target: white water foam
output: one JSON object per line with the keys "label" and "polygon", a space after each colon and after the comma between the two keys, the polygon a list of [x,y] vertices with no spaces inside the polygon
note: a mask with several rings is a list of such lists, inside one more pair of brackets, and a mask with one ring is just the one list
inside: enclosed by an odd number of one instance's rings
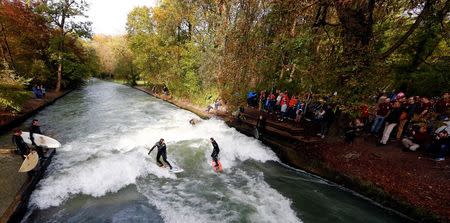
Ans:
{"label": "white water foam", "polygon": [[[135,184],[140,192],[147,197],[150,203],[156,206],[166,222],[209,222],[213,221],[230,222],[243,220],[256,222],[260,221],[275,222],[281,219],[287,222],[301,222],[290,207],[291,202],[263,181],[262,173],[254,175],[256,170],[240,170],[244,161],[252,160],[257,162],[278,161],[276,155],[268,148],[255,139],[246,136],[227,126],[223,121],[215,119],[205,120],[194,126],[189,125],[190,118],[198,118],[194,114],[148,98],[136,98],[137,102],[120,95],[103,97],[89,90],[85,100],[91,100],[90,108],[83,107],[83,111],[74,110],[73,113],[83,115],[72,117],[74,123],[83,122],[89,127],[85,132],[73,127],[67,119],[61,120],[60,126],[67,136],[62,148],[58,150],[50,167],[48,176],[42,180],[32,195],[30,205],[43,209],[60,205],[67,200],[80,194],[97,197],[116,192],[129,185]],[[154,161],[156,152],[148,156],[148,149],[161,138],[165,138],[167,145],[169,158],[174,159],[186,171],[178,177],[157,166]],[[209,137],[215,138],[221,150],[220,157],[224,172],[220,177],[213,173],[210,165],[212,148]],[[113,100],[117,98],[124,102],[112,101],[113,105],[103,104],[107,100]],[[122,91],[124,87],[118,87],[112,94]],[[111,112],[110,107],[118,109]]]}
{"label": "white water foam", "polygon": [[[176,176],[154,165],[149,159],[155,159],[156,151],[149,157],[147,153],[149,147],[161,137],[165,138],[168,145],[169,156],[178,152],[171,150],[171,145],[183,140],[197,140],[198,147],[210,147],[209,137],[215,137],[221,148],[220,158],[225,171],[243,161],[250,159],[262,162],[270,160],[278,160],[273,152],[254,139],[247,137],[228,127],[220,120],[212,120],[204,121],[196,126],[192,126],[187,122],[193,115],[184,111],[176,110],[172,116],[177,118],[169,120],[163,120],[135,132],[131,132],[116,139],[107,131],[99,131],[82,139],[67,143],[60,149],[51,166],[51,174],[42,180],[37,190],[33,193],[31,201],[41,209],[59,205],[67,199],[76,194],[82,194],[94,196],[102,196],[110,192],[115,192],[128,185],[135,184],[137,178],[151,174],[165,178],[176,178]],[[209,151],[205,151],[205,159],[210,160]]]}

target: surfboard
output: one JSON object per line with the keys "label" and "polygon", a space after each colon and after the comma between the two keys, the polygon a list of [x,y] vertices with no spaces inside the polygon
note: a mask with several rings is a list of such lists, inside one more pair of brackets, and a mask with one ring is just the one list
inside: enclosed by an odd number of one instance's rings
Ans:
{"label": "surfboard", "polygon": [[222,165],[219,159],[218,162],[219,166],[217,168],[213,159],[211,165],[213,168],[214,172],[219,173],[217,172],[222,172],[223,170]]}
{"label": "surfboard", "polygon": [[[36,145],[47,148],[57,148],[61,147],[61,143],[54,139],[50,137],[44,135],[38,134],[33,134]],[[31,145],[32,143],[30,137],[30,133],[28,132],[22,132],[22,135],[21,135],[25,143],[29,144]]]}
{"label": "surfboard", "polygon": [[174,173],[179,173],[184,172],[184,170],[180,168],[174,168],[176,167],[172,168],[171,171],[169,168],[169,172]]}
{"label": "surfboard", "polygon": [[171,163],[172,167],[172,169],[170,169],[168,165],[160,165],[157,163],[156,163],[159,167],[163,168],[167,168],[167,170],[171,173],[179,173],[184,172],[184,170],[178,166],[176,162],[174,160],[170,159],[167,160]]}
{"label": "surfboard", "polygon": [[27,172],[32,170],[37,166],[39,159],[39,157],[36,151],[32,151],[23,162],[18,172]]}

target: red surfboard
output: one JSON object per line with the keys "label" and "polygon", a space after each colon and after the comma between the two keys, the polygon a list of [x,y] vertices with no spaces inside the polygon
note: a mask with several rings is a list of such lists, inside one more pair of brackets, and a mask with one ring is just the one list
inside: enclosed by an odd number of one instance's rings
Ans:
{"label": "red surfboard", "polygon": [[216,162],[215,164],[214,159],[211,164],[213,168],[213,169],[217,174],[217,172],[221,172],[223,171],[221,161],[220,163],[220,159],[218,162],[219,166],[217,168],[216,166]]}

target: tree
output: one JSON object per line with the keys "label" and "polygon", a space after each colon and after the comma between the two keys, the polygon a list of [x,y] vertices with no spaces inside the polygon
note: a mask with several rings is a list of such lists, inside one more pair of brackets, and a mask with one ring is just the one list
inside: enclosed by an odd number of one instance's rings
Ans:
{"label": "tree", "polygon": [[58,65],[57,74],[56,91],[60,91],[61,87],[63,68],[63,62],[66,48],[65,47],[68,34],[74,35],[76,37],[91,37],[91,22],[87,21],[80,21],[80,18],[86,18],[85,12],[86,12],[88,5],[85,0],[48,0],[41,7],[41,11],[46,15],[52,25],[56,30],[57,34],[54,38],[57,45],[56,50],[57,59]]}

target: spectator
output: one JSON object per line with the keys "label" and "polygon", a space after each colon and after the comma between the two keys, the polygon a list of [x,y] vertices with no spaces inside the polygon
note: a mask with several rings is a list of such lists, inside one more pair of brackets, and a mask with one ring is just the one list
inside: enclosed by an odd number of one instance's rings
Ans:
{"label": "spectator", "polygon": [[296,109],[296,113],[295,122],[299,123],[300,122],[304,112],[305,104],[301,102],[299,102]]}
{"label": "spectator", "polygon": [[403,135],[404,130],[409,128],[410,125],[416,111],[417,105],[415,102],[415,101],[414,97],[409,97],[411,98],[408,98],[407,102],[403,103],[402,110],[402,112],[406,112],[406,122],[405,122],[403,127],[401,127],[401,123],[403,117],[403,119],[405,118],[404,113],[402,118],[401,116],[400,119],[400,125],[398,129],[397,138],[397,139],[402,137],[404,134]]}
{"label": "spectator", "polygon": [[169,90],[165,84],[163,87],[163,94],[167,96],[169,94]]}
{"label": "spectator", "polygon": [[215,100],[214,107],[215,110],[219,110],[219,107],[222,106],[221,100],[219,98]]}
{"label": "spectator", "polygon": [[412,131],[410,137],[403,138],[402,143],[406,149],[408,149],[412,151],[415,151],[420,148],[424,150],[428,150],[429,146],[431,145],[432,139],[431,135],[427,132],[427,127],[423,124],[418,131]]}
{"label": "spectator", "polygon": [[403,100],[399,100],[400,104],[400,109],[399,124],[397,130],[396,139],[399,140],[400,140],[403,134],[404,129],[406,124],[409,120],[408,109],[409,106],[412,106],[407,102],[406,102]]}
{"label": "spectator", "polygon": [[289,100],[289,98],[287,92],[286,92],[282,94],[281,103],[280,101],[281,110],[280,108],[281,115],[280,119],[278,120],[283,122],[284,120],[287,116],[287,111]]}
{"label": "spectator", "polygon": [[244,111],[244,107],[240,106],[236,111],[232,112],[232,114],[236,119],[239,124],[242,121],[240,120],[245,120],[245,116],[243,115]]}
{"label": "spectator", "polygon": [[319,99],[319,102],[320,104],[317,110],[316,109],[315,117],[318,122],[319,122],[320,126],[320,133],[316,134],[321,138],[325,138],[325,133],[326,135],[328,123],[326,115],[327,110],[326,107],[325,102],[323,99]]}
{"label": "spectator", "polygon": [[275,111],[279,111],[281,108],[281,101],[283,97],[283,93],[281,93],[278,89],[277,91],[278,92],[277,94],[275,107]]}
{"label": "spectator", "polygon": [[442,130],[436,137],[436,141],[433,144],[433,150],[436,154],[435,161],[444,161],[448,149],[450,145],[450,140],[448,132],[446,130]]}
{"label": "spectator", "polygon": [[294,119],[294,118],[296,114],[296,110],[298,102],[297,98],[295,97],[297,96],[292,96],[292,97],[289,102],[288,112],[288,116],[290,120]]}
{"label": "spectator", "polygon": [[398,124],[400,116],[400,104],[397,100],[393,105],[393,109],[391,110],[386,118],[386,122],[382,137],[379,144],[386,145],[390,135],[395,126]]}
{"label": "spectator", "polygon": [[265,103],[266,99],[266,93],[265,91],[261,91],[260,93],[258,107],[261,112],[264,108]]}
{"label": "spectator", "polygon": [[378,133],[380,129],[383,124],[386,117],[389,113],[390,107],[390,100],[389,98],[385,98],[383,102],[379,103],[376,117],[375,118],[371,129],[371,133],[374,134],[378,134]]}
{"label": "spectator", "polygon": [[[369,113],[369,109],[368,105],[364,104],[365,105],[361,106],[361,110],[359,111],[361,111],[359,119],[364,125],[365,127],[366,128],[368,127],[370,114]],[[365,129],[367,131],[369,131],[369,129]]]}
{"label": "spectator", "polygon": [[256,107],[257,105],[257,93],[252,91],[250,91],[247,95],[247,104],[252,107]]}
{"label": "spectator", "polygon": [[32,88],[32,90],[36,97],[37,98],[39,99],[42,98],[42,88],[41,90],[40,86],[36,85]]}
{"label": "spectator", "polygon": [[352,145],[355,137],[356,137],[357,132],[359,132],[363,129],[364,125],[364,123],[358,118],[353,121],[349,123],[345,130],[345,142],[348,144]]}
{"label": "spectator", "polygon": [[436,106],[435,104],[435,109],[438,116],[437,119],[440,121],[444,120],[448,120],[449,118],[450,101],[450,97],[449,93],[444,93],[441,99],[437,101]]}
{"label": "spectator", "polygon": [[431,107],[431,103],[429,99],[426,97],[422,97],[419,101],[420,107],[419,105],[414,120],[414,121],[419,122],[426,122],[427,114],[428,116]]}
{"label": "spectator", "polygon": [[43,85],[41,85],[40,88],[42,93],[42,97],[45,98],[46,92],[46,87],[45,89]]}
{"label": "spectator", "polygon": [[257,121],[256,126],[257,133],[255,135],[258,140],[263,134],[264,134],[266,126],[266,118],[262,115],[260,115]]}

